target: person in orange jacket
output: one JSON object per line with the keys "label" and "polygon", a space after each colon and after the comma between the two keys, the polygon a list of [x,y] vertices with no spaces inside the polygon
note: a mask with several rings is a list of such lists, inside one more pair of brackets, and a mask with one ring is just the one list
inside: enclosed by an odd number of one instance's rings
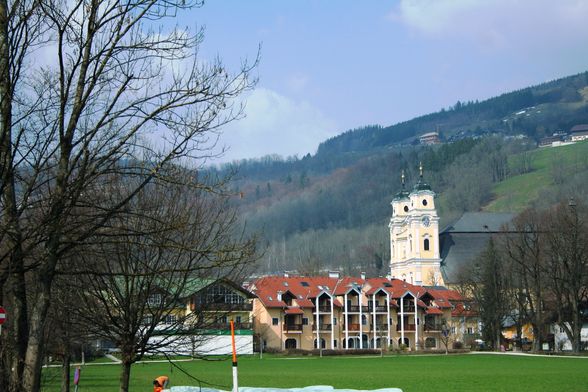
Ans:
{"label": "person in orange jacket", "polygon": [[153,382],[154,388],[154,392],[162,392],[164,388],[166,388],[169,381],[169,378],[166,376],[158,376]]}

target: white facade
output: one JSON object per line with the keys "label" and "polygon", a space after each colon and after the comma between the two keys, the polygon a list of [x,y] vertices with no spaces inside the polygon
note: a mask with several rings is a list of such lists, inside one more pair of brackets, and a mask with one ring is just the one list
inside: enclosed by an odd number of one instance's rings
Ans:
{"label": "white facade", "polygon": [[[572,351],[572,344],[568,337],[563,328],[556,324],[551,325],[551,331],[554,335],[555,351]],[[588,323],[584,323],[581,332],[581,342],[588,345]]]}
{"label": "white facade", "polygon": [[[151,354],[163,353],[164,352],[169,355],[184,355],[191,356],[200,355],[204,356],[209,355],[228,355],[232,354],[231,335],[197,335],[193,336],[187,335],[183,336],[174,337],[174,341],[162,349],[156,350]],[[244,355],[253,354],[253,334],[247,335],[236,335],[235,340],[236,350],[238,355]],[[162,336],[153,336],[150,340],[150,344],[162,340]]]}

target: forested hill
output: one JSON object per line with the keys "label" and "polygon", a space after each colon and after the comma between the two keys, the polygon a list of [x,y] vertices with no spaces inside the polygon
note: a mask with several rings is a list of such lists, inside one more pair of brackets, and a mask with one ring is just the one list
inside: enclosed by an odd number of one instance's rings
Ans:
{"label": "forested hill", "polygon": [[[335,267],[352,274],[362,270],[374,275],[385,273],[389,257],[389,245],[387,223],[390,217],[390,201],[400,189],[400,173],[405,170],[408,189],[417,181],[419,161],[424,163],[426,180],[437,194],[437,205],[443,226],[465,211],[477,211],[491,206],[492,210],[513,211],[524,207],[519,201],[517,205],[504,189],[520,189],[530,196],[519,198],[526,204],[548,203],[572,192],[588,194],[588,143],[572,148],[554,148],[569,155],[569,167],[562,164],[567,161],[558,155],[537,156],[537,139],[561,129],[567,131],[575,124],[588,122],[588,72],[479,102],[459,103],[451,109],[424,116],[386,128],[371,126],[346,133],[323,143],[315,155],[284,158],[273,156],[241,161],[236,166],[228,165],[210,171],[222,176],[229,170],[237,169],[237,178],[232,184],[233,202],[245,220],[249,231],[261,234],[260,250],[263,254],[259,267],[262,272],[276,272],[287,270],[314,273]],[[444,143],[433,146],[414,145],[415,136],[432,131],[441,120],[444,124],[441,130]]]}
{"label": "forested hill", "polygon": [[416,145],[419,135],[438,130],[442,141],[449,142],[466,138],[474,138],[489,134],[516,135],[525,135],[536,141],[559,130],[567,131],[575,124],[588,122],[588,72],[582,73],[505,94],[482,101],[458,102],[451,107],[390,126],[370,125],[347,131],[320,144],[315,155],[308,154],[302,157],[282,157],[275,154],[253,159],[246,159],[222,165],[216,169],[223,173],[237,169],[241,177],[249,179],[272,180],[283,178],[294,173],[327,174],[337,169],[347,167],[364,158],[380,151]]}
{"label": "forested hill", "polygon": [[[412,144],[419,135],[439,129],[442,140],[449,140],[488,133],[502,133],[508,135],[523,134],[537,140],[560,129],[567,130],[575,124],[586,121],[588,114],[585,104],[588,92],[588,72],[511,92],[482,101],[457,102],[453,107],[419,117],[387,127],[369,126],[345,132],[320,144],[317,155],[352,152],[367,151],[396,144]],[[517,115],[522,109],[526,112]]]}

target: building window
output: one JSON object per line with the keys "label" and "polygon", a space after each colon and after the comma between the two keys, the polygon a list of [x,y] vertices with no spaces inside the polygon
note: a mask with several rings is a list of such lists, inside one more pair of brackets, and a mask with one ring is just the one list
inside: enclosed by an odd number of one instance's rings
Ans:
{"label": "building window", "polygon": [[429,251],[430,250],[430,246],[429,239],[427,238],[425,239],[424,240],[424,249],[425,251]]}
{"label": "building window", "polygon": [[156,306],[160,305],[162,301],[162,297],[161,294],[153,294],[148,297],[148,305],[151,306]]}
{"label": "building window", "polygon": [[272,325],[278,325],[279,323],[279,319],[277,318],[272,318]]}
{"label": "building window", "polygon": [[241,316],[236,316],[235,322],[237,323],[241,323]]}
{"label": "building window", "polygon": [[308,325],[309,321],[309,319],[305,317],[303,317],[302,320],[302,325]]}
{"label": "building window", "polygon": [[168,315],[165,317],[164,324],[175,324],[177,322],[177,318],[176,315]]}
{"label": "building window", "polygon": [[367,325],[367,317],[364,315],[362,315],[362,325]]}
{"label": "building window", "polygon": [[333,347],[336,348],[337,348],[337,340],[334,340],[333,343]]}
{"label": "building window", "polygon": [[337,325],[337,319],[335,316],[333,319],[333,325]]}
{"label": "building window", "polygon": [[456,332],[456,327],[451,327],[450,332],[451,334],[455,334]]}
{"label": "building window", "polygon": [[406,212],[410,211],[409,210],[408,206],[404,206],[404,211]]}
{"label": "building window", "polygon": [[198,304],[216,304],[220,303],[233,304],[242,304],[245,302],[245,298],[238,293],[222,285],[217,284],[207,288],[202,294],[198,295],[197,300]]}
{"label": "building window", "polygon": [[432,337],[427,337],[425,341],[425,347],[428,348],[436,348],[436,339]]}

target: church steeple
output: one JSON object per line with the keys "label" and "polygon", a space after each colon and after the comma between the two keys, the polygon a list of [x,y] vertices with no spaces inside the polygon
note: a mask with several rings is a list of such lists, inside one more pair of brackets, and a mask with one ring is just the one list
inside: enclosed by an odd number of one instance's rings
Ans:
{"label": "church steeple", "polygon": [[424,171],[422,161],[418,165],[419,177],[411,192],[405,191],[405,181],[404,170],[401,174],[401,180],[402,186],[401,191],[396,194],[392,202],[393,212],[389,225],[390,231],[390,242],[391,256],[390,260],[391,274],[394,278],[403,279],[412,284],[427,284],[436,285],[442,283],[440,268],[438,229],[439,219],[435,206],[435,194],[424,180]]}

